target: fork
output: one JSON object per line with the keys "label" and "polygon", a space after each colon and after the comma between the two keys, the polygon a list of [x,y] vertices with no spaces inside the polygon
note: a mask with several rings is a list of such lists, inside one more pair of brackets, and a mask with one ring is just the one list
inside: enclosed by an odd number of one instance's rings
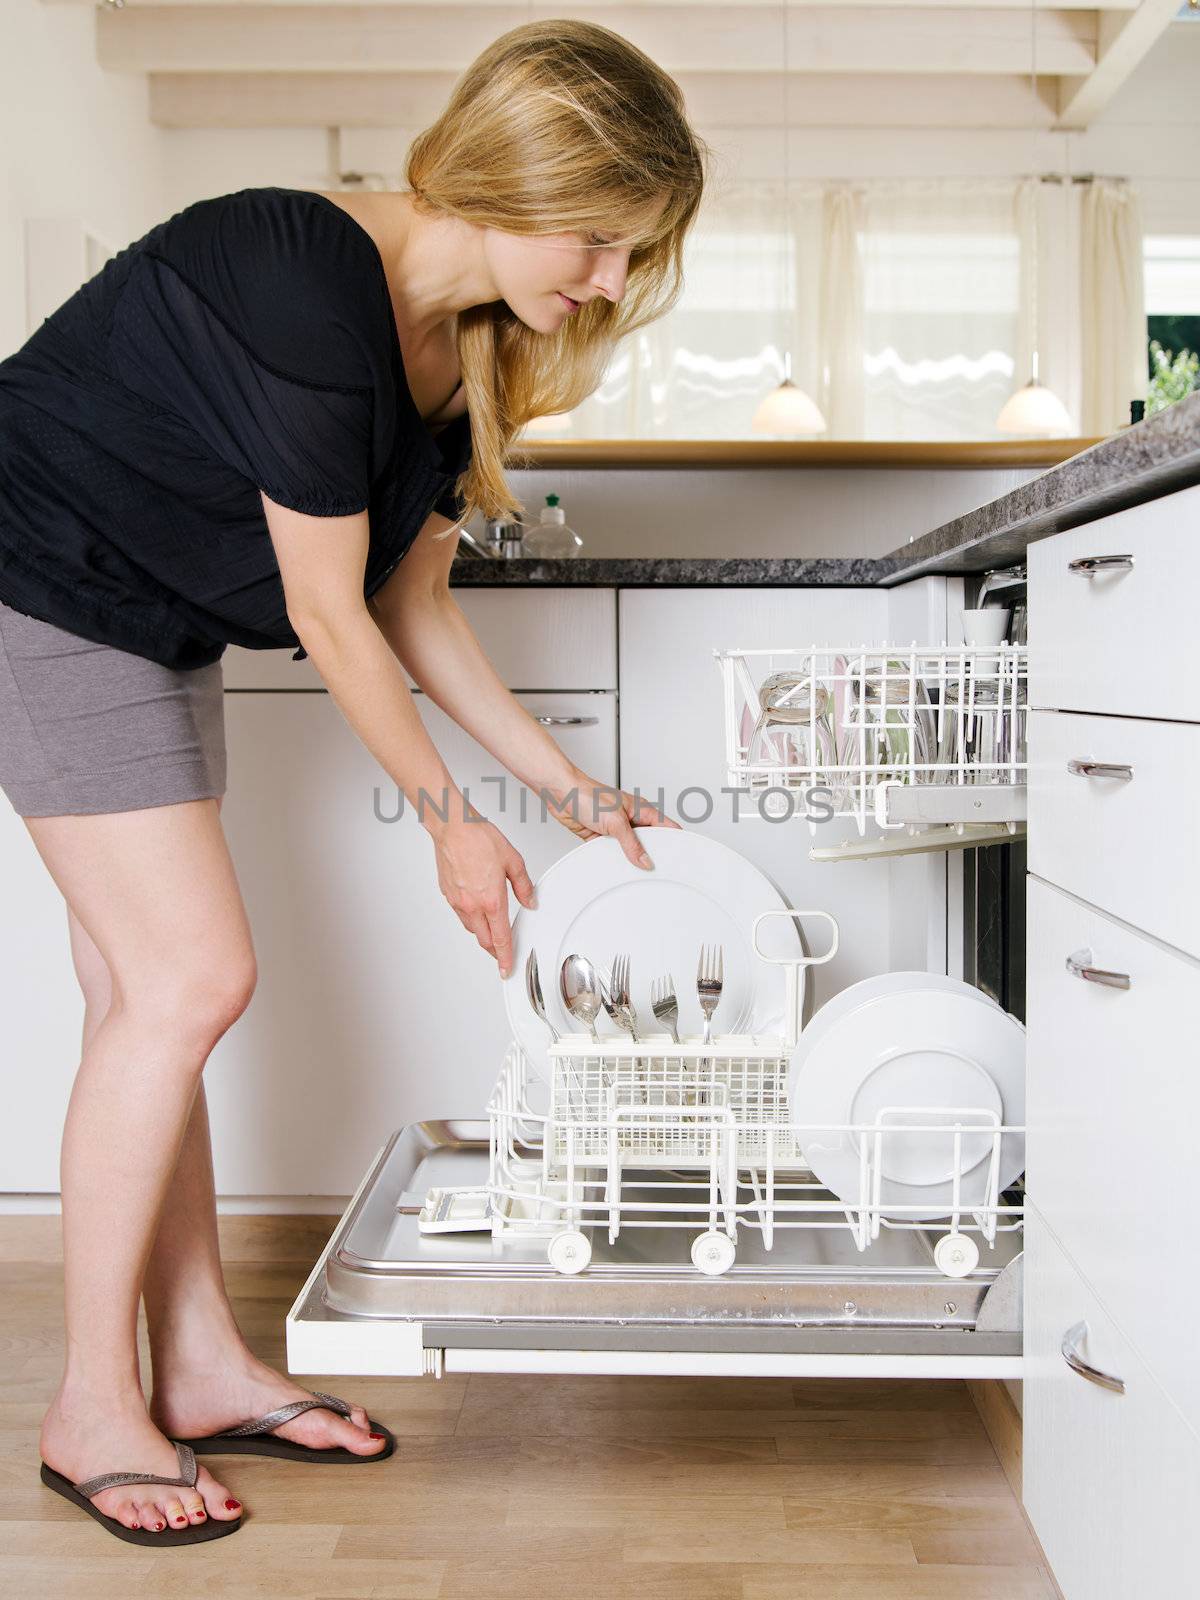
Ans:
{"label": "fork", "polygon": [[652,1010],[656,1020],[669,1028],[673,1042],[680,1043],[677,1031],[678,1015],[678,1008],[673,979],[669,974],[662,978],[652,980],[651,991]]}
{"label": "fork", "polygon": [[723,946],[702,946],[697,971],[697,990],[700,1007],[704,1016],[704,1028],[703,1039],[705,1043],[711,1043],[711,1019],[719,1002],[723,985]]}
{"label": "fork", "polygon": [[638,1041],[635,1013],[630,1000],[629,959],[628,953],[613,956],[610,984],[609,1014],[619,1026],[629,1031],[633,1040]]}

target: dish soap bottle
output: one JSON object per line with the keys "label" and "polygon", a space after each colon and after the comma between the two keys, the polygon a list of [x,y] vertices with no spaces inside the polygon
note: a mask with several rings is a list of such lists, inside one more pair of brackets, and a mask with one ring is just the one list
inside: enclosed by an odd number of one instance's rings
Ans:
{"label": "dish soap bottle", "polygon": [[552,493],[546,496],[546,505],[541,509],[539,525],[525,533],[522,543],[525,555],[542,559],[564,559],[577,556],[583,548],[582,538],[566,524],[565,513],[560,504],[560,496]]}

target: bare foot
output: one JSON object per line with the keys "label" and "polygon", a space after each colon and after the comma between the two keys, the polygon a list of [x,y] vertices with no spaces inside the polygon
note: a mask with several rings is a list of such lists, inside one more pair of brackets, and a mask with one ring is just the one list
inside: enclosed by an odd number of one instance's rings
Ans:
{"label": "bare foot", "polygon": [[[313,1394],[251,1356],[239,1354],[228,1363],[199,1369],[194,1365],[164,1371],[163,1357],[156,1360],[150,1415],[166,1435],[186,1439],[217,1433],[296,1401],[313,1399]],[[372,1434],[366,1411],[355,1404],[348,1419],[327,1408],[312,1409],[271,1430],[271,1435],[317,1449],[341,1447],[359,1455],[374,1455],[386,1446],[385,1437]]]}
{"label": "bare foot", "polygon": [[[181,1475],[175,1447],[154,1424],[136,1400],[123,1405],[60,1389],[44,1418],[40,1438],[41,1458],[73,1484],[110,1472],[144,1472],[173,1478]],[[202,1524],[209,1518],[230,1522],[242,1516],[242,1506],[229,1490],[200,1464],[194,1489],[155,1485],[122,1485],[96,1493],[90,1501],[99,1511],[129,1527],[154,1531]]]}

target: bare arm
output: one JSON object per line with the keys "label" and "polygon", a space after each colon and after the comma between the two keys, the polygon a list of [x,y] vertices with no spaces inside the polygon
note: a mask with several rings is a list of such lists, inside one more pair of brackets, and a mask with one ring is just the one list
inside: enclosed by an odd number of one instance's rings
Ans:
{"label": "bare arm", "polygon": [[[288,618],[343,716],[417,811],[434,841],[440,887],[461,921],[497,959],[505,977],[512,958],[507,903],[508,881],[523,904],[532,904],[533,888],[521,856],[492,824],[470,812],[421,720],[397,658],[375,624],[362,594],[369,533],[367,512],[343,517],[312,517],[278,505],[263,494],[262,501],[283,581]],[[421,790],[434,799],[437,808],[419,804]]]}
{"label": "bare arm", "polygon": [[645,867],[651,864],[634,832],[634,826],[658,823],[677,826],[645,803],[597,781],[577,768],[502,682],[449,589],[449,573],[457,541],[433,536],[454,526],[436,514],[430,518],[394,573],[367,604],[393,652],[426,694],[522,782],[548,797],[548,807],[567,828],[585,838],[600,833],[615,835],[630,860]]}

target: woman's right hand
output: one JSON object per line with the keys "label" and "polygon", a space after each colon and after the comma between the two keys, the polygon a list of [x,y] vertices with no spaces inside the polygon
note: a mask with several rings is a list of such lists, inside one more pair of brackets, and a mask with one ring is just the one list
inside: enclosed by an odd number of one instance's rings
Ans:
{"label": "woman's right hand", "polygon": [[439,889],[466,929],[475,935],[482,948],[497,959],[502,979],[510,976],[512,961],[512,933],[509,919],[507,886],[511,882],[516,898],[528,909],[534,908],[534,887],[520,853],[494,825],[476,812],[470,820],[457,819],[446,823],[434,836]]}

